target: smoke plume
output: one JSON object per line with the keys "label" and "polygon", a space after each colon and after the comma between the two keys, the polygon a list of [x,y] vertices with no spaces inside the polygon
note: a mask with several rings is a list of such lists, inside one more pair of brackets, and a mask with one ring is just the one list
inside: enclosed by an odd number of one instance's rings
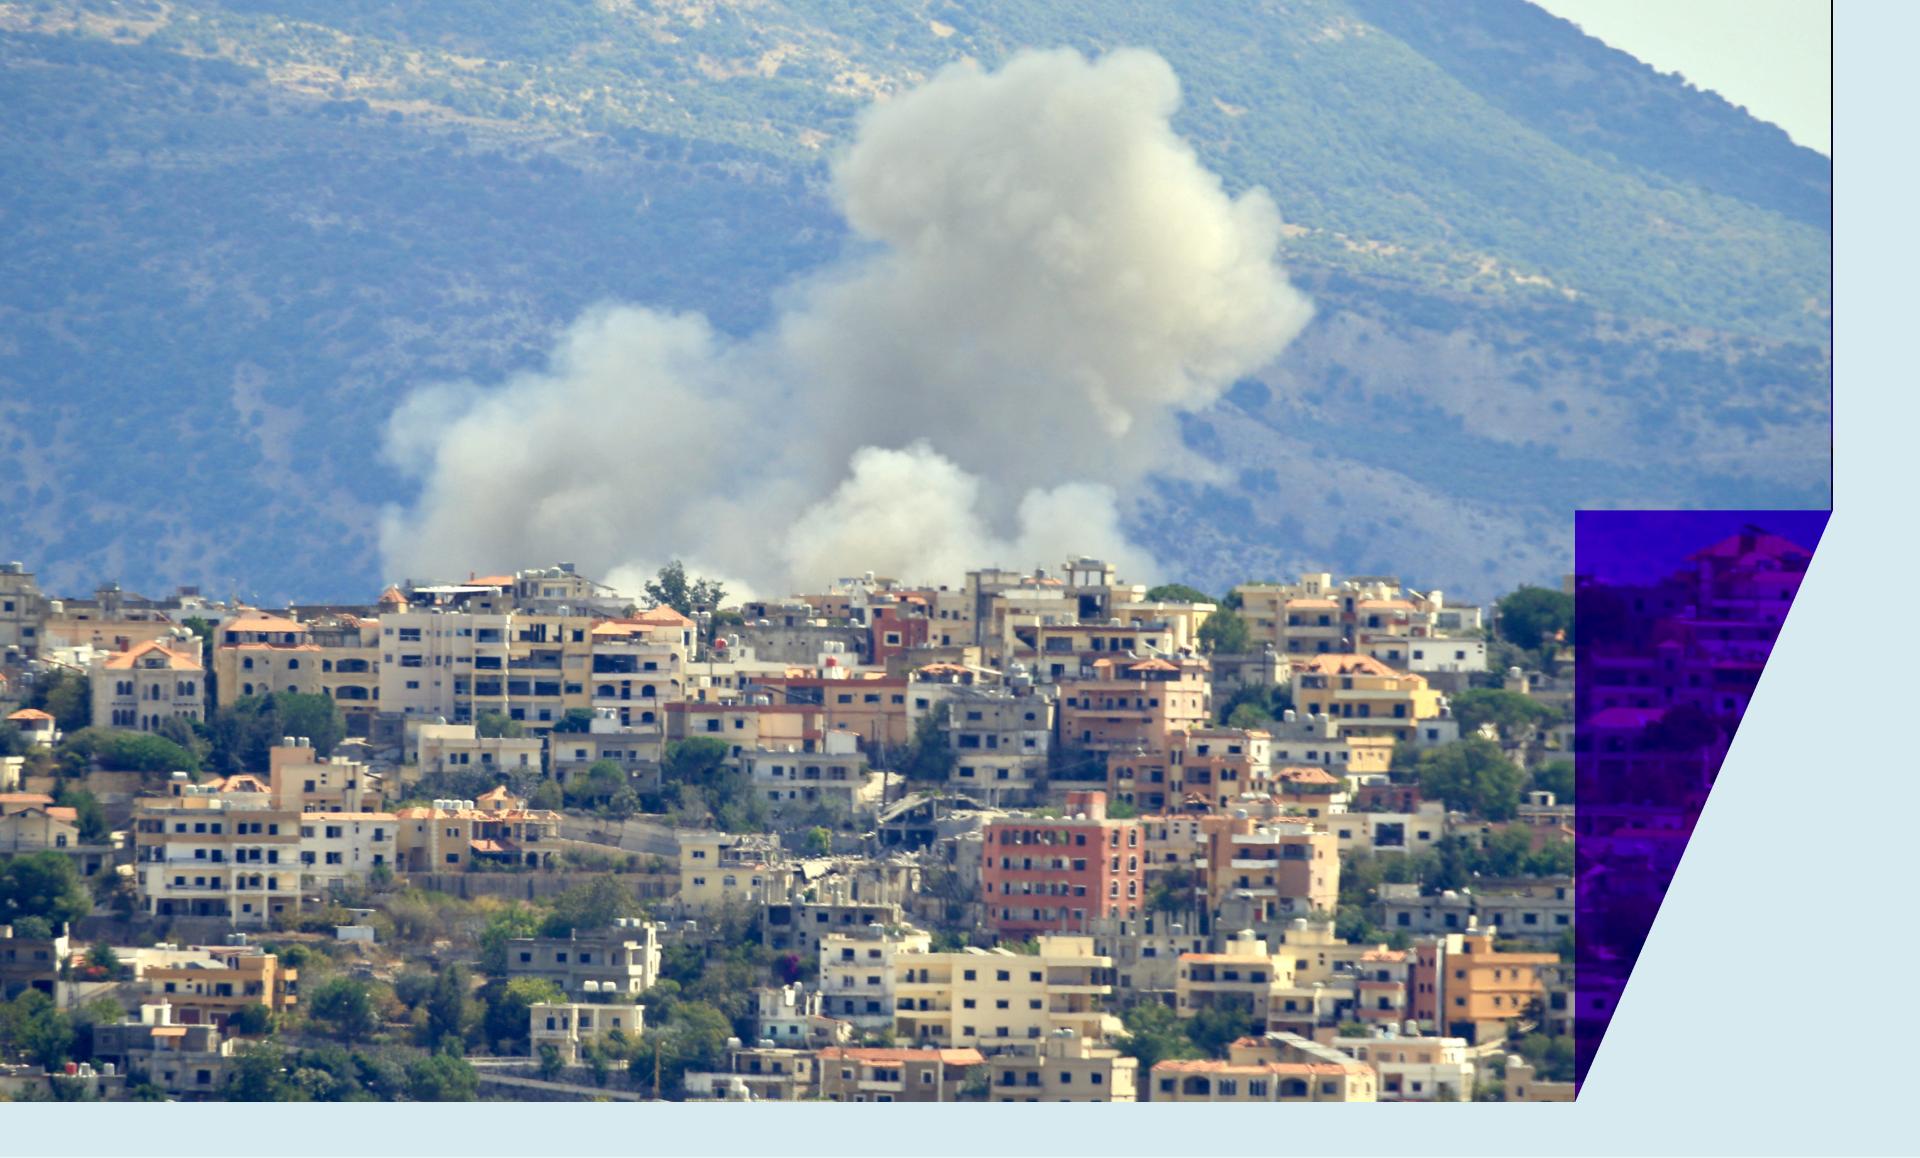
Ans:
{"label": "smoke plume", "polygon": [[1232,381],[1270,361],[1306,323],[1311,309],[1274,261],[1281,219],[1263,190],[1230,197],[1169,123],[1180,96],[1173,72],[1156,54],[1124,50],[1093,61],[1061,51],[1019,55],[995,74],[956,64],[911,93],[870,109],[835,169],[835,195],[854,236],[846,258],[782,290],[774,323],[743,340],[720,335],[702,318],[621,306],[591,310],[561,338],[546,368],[485,389],[469,384],[419,390],[392,417],[386,453],[422,485],[414,506],[386,512],[381,545],[390,571],[418,576],[511,568],[564,557],[628,586],[669,558],[770,595],[869,570],[911,581],[955,582],[972,566],[1053,563],[1070,553],[1104,555],[1138,580],[1158,569],[1121,531],[1120,499],[1150,474],[1185,470],[1175,416],[1210,404]]}

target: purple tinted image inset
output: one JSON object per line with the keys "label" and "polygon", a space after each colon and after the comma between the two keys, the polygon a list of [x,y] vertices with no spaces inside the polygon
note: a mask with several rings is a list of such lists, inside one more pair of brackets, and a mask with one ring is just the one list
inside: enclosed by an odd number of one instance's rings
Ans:
{"label": "purple tinted image inset", "polygon": [[1584,1080],[1811,559],[1831,512],[1793,511],[1581,511],[1576,513],[1575,670],[1576,904],[1574,1010],[1577,1081]]}

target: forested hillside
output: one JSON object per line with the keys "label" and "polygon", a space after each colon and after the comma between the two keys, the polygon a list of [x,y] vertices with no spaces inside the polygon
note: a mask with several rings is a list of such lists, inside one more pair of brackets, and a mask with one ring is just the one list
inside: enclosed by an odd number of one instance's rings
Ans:
{"label": "forested hillside", "polygon": [[[1223,481],[1150,487],[1133,510],[1136,534],[1202,586],[1314,567],[1392,572],[1475,596],[1571,569],[1571,509],[1581,505],[1821,506],[1827,503],[1829,164],[1722,101],[1638,64],[1519,0],[1268,0],[1259,4],[762,2],[266,0],[43,0],[0,7],[0,445],[0,558],[26,560],[56,589],[114,579],[139,590],[186,582],[261,599],[366,596],[384,580],[373,541],[380,507],[407,496],[377,448],[386,418],[410,387],[445,378],[490,379],[543,358],[554,333],[588,304],[608,299],[703,312],[734,333],[761,322],[778,287],[840,251],[845,232],[827,197],[828,162],[863,108],[966,56],[991,65],[1023,46],[1150,47],[1168,58],[1186,87],[1178,126],[1234,190],[1265,185],[1289,224],[1284,260],[1319,312],[1280,363],[1186,423],[1186,440],[1227,466]],[[633,443],[697,435],[636,425]]]}

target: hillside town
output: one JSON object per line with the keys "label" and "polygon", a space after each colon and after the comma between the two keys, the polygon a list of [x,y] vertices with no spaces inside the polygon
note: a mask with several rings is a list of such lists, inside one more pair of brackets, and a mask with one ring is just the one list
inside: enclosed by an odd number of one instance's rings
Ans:
{"label": "hillside town", "polygon": [[1128,582],[1109,562],[1075,557],[1056,568],[971,570],[956,586],[914,586],[868,572],[782,599],[740,600],[676,563],[630,594],[560,564],[511,573],[395,582],[367,604],[258,607],[187,588],[156,598],[106,585],[84,595],[48,593],[24,564],[0,564],[0,1089],[11,1100],[587,1100],[1117,1102],[1558,1101],[1574,1096],[1573,580],[1475,606],[1383,576],[1310,574],[1211,593]]}

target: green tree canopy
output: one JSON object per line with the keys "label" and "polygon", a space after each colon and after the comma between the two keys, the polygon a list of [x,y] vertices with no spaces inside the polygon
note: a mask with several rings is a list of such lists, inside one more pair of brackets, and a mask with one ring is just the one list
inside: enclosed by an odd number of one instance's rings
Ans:
{"label": "green tree canopy", "polygon": [[1516,815],[1526,777],[1496,743],[1480,737],[1471,737],[1420,752],[1416,765],[1423,797],[1442,801],[1448,806],[1488,820],[1506,820]]}
{"label": "green tree canopy", "polygon": [[69,734],[89,727],[91,723],[91,681],[85,674],[64,669],[57,669],[36,682],[30,691],[26,706],[45,711],[54,716],[56,725],[61,732]]}
{"label": "green tree canopy", "polygon": [[644,911],[638,900],[614,878],[602,876],[571,888],[554,898],[551,911],[541,926],[540,935],[550,937],[564,937],[575,931],[589,931],[609,927],[619,918],[643,916]]}
{"label": "green tree canopy", "polygon": [[312,1018],[325,1024],[329,1032],[348,1042],[363,1040],[372,1034],[378,1023],[369,988],[365,983],[345,976],[335,976],[327,980],[310,996],[309,1011]]}
{"label": "green tree canopy", "polygon": [[1158,1002],[1141,1002],[1127,1010],[1122,1017],[1128,1036],[1118,1044],[1122,1052],[1139,1059],[1142,1078],[1160,1061],[1197,1058],[1205,1055],[1187,1035],[1182,1021],[1173,1010]]}
{"label": "green tree canopy", "polygon": [[54,926],[78,920],[92,912],[92,899],[84,880],[70,858],[53,850],[12,857],[0,866],[0,922],[17,924],[20,918],[39,918]]}
{"label": "green tree canopy", "polygon": [[461,1057],[442,1052],[410,1063],[406,1066],[407,1093],[412,1100],[423,1102],[446,1102],[473,1101],[477,1098],[478,1078],[472,1065]]}
{"label": "green tree canopy", "polygon": [[525,729],[522,723],[500,712],[480,712],[475,721],[476,734],[483,738],[518,738],[524,735]]}
{"label": "green tree canopy", "polygon": [[1159,602],[1202,604],[1219,604],[1219,600],[1196,588],[1178,583],[1170,583],[1156,586],[1149,589],[1145,595],[1148,602]]}
{"label": "green tree canopy", "polygon": [[152,773],[199,770],[202,762],[194,752],[159,735],[108,729],[85,728],[67,735],[61,746],[62,753],[84,762],[96,763],[104,770]]}
{"label": "green tree canopy", "polygon": [[0,1056],[50,1068],[69,1060],[75,1034],[71,1018],[55,1006],[52,999],[37,989],[26,989],[13,999],[0,1007]]}
{"label": "green tree canopy", "polygon": [[683,564],[675,559],[659,570],[655,579],[646,582],[644,594],[652,606],[668,606],[683,615],[691,617],[701,611],[711,612],[717,610],[725,595],[724,586],[717,581],[703,578],[690,579]]}
{"label": "green tree canopy", "polygon": [[1564,631],[1571,641],[1573,628],[1574,601],[1572,596],[1560,591],[1534,586],[1524,586],[1500,600],[1497,605],[1497,626],[1501,637],[1526,650],[1536,650],[1557,633]]}
{"label": "green tree canopy", "polygon": [[1554,709],[1520,693],[1498,688],[1475,688],[1456,693],[1449,697],[1450,705],[1464,735],[1476,732],[1484,725],[1492,724],[1505,736],[1519,736],[1559,719],[1560,713]]}
{"label": "green tree canopy", "polygon": [[1222,607],[1211,614],[1199,629],[1198,640],[1203,651],[1208,654],[1241,654],[1248,651],[1250,642],[1249,628],[1244,618],[1236,611]]}
{"label": "green tree canopy", "polygon": [[565,993],[553,982],[544,978],[520,977],[504,982],[496,979],[481,992],[485,1004],[484,1035],[490,1048],[498,1054],[522,1054],[530,1050],[530,1013],[532,1005],[566,1000]]}
{"label": "green tree canopy", "polygon": [[346,735],[344,719],[336,703],[327,695],[282,692],[240,698],[230,707],[215,710],[205,727],[209,748],[208,765],[222,776],[245,772],[263,772],[269,767],[271,750],[286,737],[306,737],[317,755],[325,757]]}
{"label": "green tree canopy", "polygon": [[79,840],[86,843],[96,843],[106,840],[109,835],[109,827],[105,811],[95,796],[90,791],[62,784],[54,796],[56,805],[75,809]]}
{"label": "green tree canopy", "polygon": [[1535,767],[1532,773],[1532,789],[1552,792],[1558,804],[1573,804],[1575,800],[1575,763],[1564,758],[1545,762]]}

